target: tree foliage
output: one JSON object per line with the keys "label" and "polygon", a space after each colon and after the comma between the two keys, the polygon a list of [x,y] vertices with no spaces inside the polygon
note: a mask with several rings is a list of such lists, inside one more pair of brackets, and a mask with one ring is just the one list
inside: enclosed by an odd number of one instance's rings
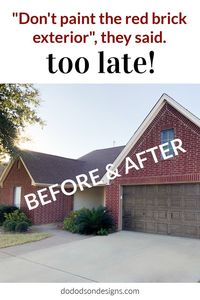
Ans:
{"label": "tree foliage", "polygon": [[38,117],[36,110],[40,103],[39,94],[38,90],[31,84],[0,84],[0,157],[6,153],[12,156],[16,155],[18,152],[17,144],[20,140],[21,134],[27,125],[37,123],[43,126],[43,122],[40,117]]}

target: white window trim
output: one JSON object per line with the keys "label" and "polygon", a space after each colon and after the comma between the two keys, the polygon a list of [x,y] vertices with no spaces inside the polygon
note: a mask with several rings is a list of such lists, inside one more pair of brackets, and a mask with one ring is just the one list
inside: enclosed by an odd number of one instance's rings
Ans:
{"label": "white window trim", "polygon": [[14,187],[13,196],[13,202],[14,206],[18,207],[19,209],[21,206],[21,199],[22,187],[20,186],[16,186]]}

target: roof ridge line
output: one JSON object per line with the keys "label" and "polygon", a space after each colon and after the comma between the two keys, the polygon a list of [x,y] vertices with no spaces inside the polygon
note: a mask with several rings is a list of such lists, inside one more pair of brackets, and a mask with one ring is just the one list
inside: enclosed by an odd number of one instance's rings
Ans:
{"label": "roof ridge line", "polygon": [[72,160],[76,161],[80,159],[75,158],[77,159],[73,158],[72,158],[56,155],[47,153],[36,151],[28,150],[28,149],[26,150],[22,150],[20,154],[18,155],[21,156],[21,154],[29,152],[30,153],[36,153],[44,155],[56,157],[65,159]]}

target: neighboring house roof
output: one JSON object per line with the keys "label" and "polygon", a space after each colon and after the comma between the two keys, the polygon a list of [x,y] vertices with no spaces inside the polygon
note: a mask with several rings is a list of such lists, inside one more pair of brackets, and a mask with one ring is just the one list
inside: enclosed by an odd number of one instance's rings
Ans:
{"label": "neighboring house roof", "polygon": [[[21,159],[32,181],[32,185],[40,185],[60,183],[67,179],[75,179],[75,176],[82,174],[86,174],[94,169],[99,169],[98,173],[105,184],[108,184],[109,182],[106,176],[106,170],[105,168],[107,164],[112,163],[113,165],[112,169],[115,170],[121,163],[148,127],[165,104],[168,103],[192,122],[200,128],[200,120],[195,116],[166,94],[163,94],[140,126],[129,141],[126,146],[115,147],[111,148],[96,150],[89,153],[77,159],[70,159],[42,153],[31,151],[22,151],[21,155]],[[14,162],[11,162],[7,168],[4,171],[0,178],[1,186]]]}

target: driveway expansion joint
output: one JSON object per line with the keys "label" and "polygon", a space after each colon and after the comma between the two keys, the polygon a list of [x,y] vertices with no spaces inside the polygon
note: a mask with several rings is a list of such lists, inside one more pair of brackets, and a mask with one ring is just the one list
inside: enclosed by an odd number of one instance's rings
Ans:
{"label": "driveway expansion joint", "polygon": [[8,253],[5,251],[0,250],[0,253],[5,254],[9,256],[23,260],[31,263],[37,265],[48,268],[52,270],[58,271],[63,273],[68,274],[82,279],[92,282],[97,283],[99,282],[92,279],[76,274],[71,272],[65,271],[61,269],[57,268],[44,264],[40,263],[24,257],[23,256],[19,256],[9,253]]}

